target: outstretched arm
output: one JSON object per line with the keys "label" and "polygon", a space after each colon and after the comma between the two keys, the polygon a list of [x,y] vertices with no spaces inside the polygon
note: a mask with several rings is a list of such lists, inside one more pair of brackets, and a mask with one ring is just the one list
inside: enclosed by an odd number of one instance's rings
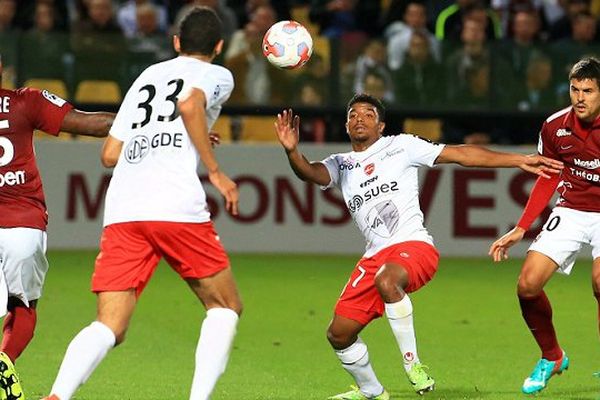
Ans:
{"label": "outstretched arm", "polygon": [[86,112],[72,108],[65,116],[61,125],[61,130],[72,134],[99,137],[106,137],[115,118],[115,114],[107,112]]}
{"label": "outstretched arm", "polygon": [[525,171],[549,178],[551,174],[558,174],[563,168],[562,162],[538,155],[527,155],[516,153],[500,152],[487,149],[483,147],[471,145],[446,145],[438,157],[435,163],[456,163],[462,166],[469,167],[483,167],[487,168],[504,167],[518,167]]}
{"label": "outstretched arm", "polygon": [[300,152],[297,147],[299,140],[299,127],[300,119],[298,115],[294,116],[292,110],[290,109],[278,114],[275,124],[275,129],[279,140],[286,152],[290,166],[296,175],[303,180],[325,186],[329,184],[331,179],[327,168],[320,162],[309,162]]}

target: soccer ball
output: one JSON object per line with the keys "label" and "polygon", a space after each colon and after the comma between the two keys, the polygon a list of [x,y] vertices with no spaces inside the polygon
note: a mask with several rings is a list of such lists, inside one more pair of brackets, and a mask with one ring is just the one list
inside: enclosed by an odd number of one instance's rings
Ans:
{"label": "soccer ball", "polygon": [[271,26],[263,38],[263,53],[270,63],[279,68],[292,69],[300,67],[306,63],[310,58],[313,50],[313,43],[311,35],[303,25],[295,21],[280,21]]}

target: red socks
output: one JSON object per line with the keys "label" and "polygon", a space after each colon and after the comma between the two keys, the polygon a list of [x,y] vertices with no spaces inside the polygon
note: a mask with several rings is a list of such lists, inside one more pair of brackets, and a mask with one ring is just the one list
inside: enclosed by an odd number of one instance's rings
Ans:
{"label": "red socks", "polygon": [[542,291],[539,296],[532,298],[523,298],[519,296],[519,301],[523,317],[526,323],[542,351],[542,358],[552,361],[559,360],[562,356],[562,351],[558,343],[552,320],[552,308],[546,294]]}
{"label": "red socks", "polygon": [[33,337],[36,324],[36,310],[33,308],[28,308],[24,306],[16,306],[10,310],[4,319],[3,328],[3,335],[0,347],[0,351],[5,352],[14,363],[27,346]]}

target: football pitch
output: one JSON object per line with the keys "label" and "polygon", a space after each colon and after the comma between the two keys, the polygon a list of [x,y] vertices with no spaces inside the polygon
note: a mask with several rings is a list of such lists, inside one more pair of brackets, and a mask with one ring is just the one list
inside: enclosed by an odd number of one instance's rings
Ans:
{"label": "football pitch", "polygon": [[[340,366],[325,337],[333,306],[358,256],[233,255],[231,259],[245,307],[227,370],[217,385],[212,400],[321,399],[349,389],[352,379]],[[495,265],[488,259],[442,258],[438,274],[431,283],[412,296],[420,357],[436,381],[436,390],[423,396],[428,399],[522,399],[520,385],[539,357],[539,351],[521,318],[515,291],[520,259]],[[112,351],[74,398],[82,400],[185,400],[189,396],[195,348],[204,311],[187,286],[162,262],[140,300],[125,343]],[[38,307],[38,327],[34,339],[17,364],[28,400],[36,400],[49,391],[69,341],[80,329],[91,322],[95,315],[95,296],[88,291],[95,252],[71,251],[50,251],[49,258],[51,268],[47,278],[44,296]],[[546,290],[554,306],[554,318],[561,343],[571,357],[571,367],[566,373],[551,380],[550,385],[538,398],[553,399],[600,399],[600,380],[591,374],[600,369],[600,358],[596,302],[592,294],[590,279],[591,260],[580,260],[570,277],[555,276]],[[394,399],[416,399],[405,377],[396,344],[384,317],[373,323],[361,334],[368,346],[375,371]]]}

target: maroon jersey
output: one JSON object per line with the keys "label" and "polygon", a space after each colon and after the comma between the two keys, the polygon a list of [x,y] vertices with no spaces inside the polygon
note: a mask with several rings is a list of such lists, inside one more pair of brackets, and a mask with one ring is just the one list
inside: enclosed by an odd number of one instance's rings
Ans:
{"label": "maroon jersey", "polygon": [[45,230],[47,223],[47,212],[41,179],[35,158],[33,143],[33,132],[37,129],[55,135],[59,134],[64,115],[74,107],[60,98],[48,92],[35,89],[26,88],[15,90],[0,89],[0,228],[21,227],[27,227]]}
{"label": "maroon jersey", "polygon": [[544,156],[563,161],[564,167],[557,189],[560,195],[557,205],[583,211],[600,212],[600,117],[590,123],[586,123],[578,119],[570,106],[550,116],[543,124],[539,139],[538,152]]}

